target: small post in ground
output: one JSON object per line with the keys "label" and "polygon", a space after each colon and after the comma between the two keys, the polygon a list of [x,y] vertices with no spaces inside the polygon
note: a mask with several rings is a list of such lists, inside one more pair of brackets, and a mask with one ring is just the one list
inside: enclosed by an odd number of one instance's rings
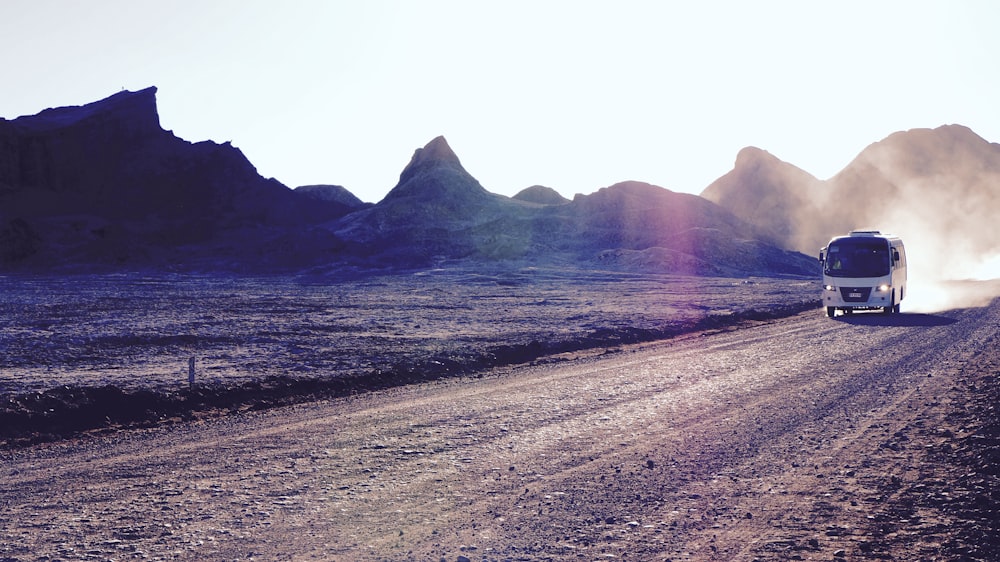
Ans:
{"label": "small post in ground", "polygon": [[188,377],[189,387],[193,388],[195,381],[195,357],[193,356],[189,358],[188,367]]}

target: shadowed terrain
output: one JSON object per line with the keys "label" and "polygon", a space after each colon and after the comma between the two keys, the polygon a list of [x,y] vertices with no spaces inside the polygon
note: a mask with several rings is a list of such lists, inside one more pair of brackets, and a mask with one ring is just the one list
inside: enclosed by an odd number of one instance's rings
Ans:
{"label": "shadowed terrain", "polygon": [[[348,279],[307,276],[103,275],[0,277],[0,345],[6,350],[0,360],[0,443],[31,443],[97,428],[148,424],[286,404],[480,372],[497,366],[530,362],[567,353],[613,349],[626,344],[668,338],[698,330],[721,330],[792,314],[818,306],[815,281],[756,278],[743,280],[535,269],[489,272],[480,269],[418,271],[405,274]],[[195,359],[196,385],[189,389],[189,362]]]}
{"label": "shadowed terrain", "polygon": [[48,109],[36,115],[0,121],[0,271],[176,270],[248,272],[300,271],[308,268],[379,270],[427,266],[458,260],[492,263],[536,264],[567,263],[660,273],[723,275],[810,275],[815,267],[806,257],[761,240],[754,226],[704,199],[637,182],[624,182],[569,201],[547,188],[535,185],[512,198],[490,193],[464,167],[442,136],[416,151],[387,196],[375,205],[362,203],[341,185],[315,185],[289,189],[276,180],[262,178],[241,152],[228,143],[189,143],[160,128],[153,87],[139,92],[123,92],[85,106]]}

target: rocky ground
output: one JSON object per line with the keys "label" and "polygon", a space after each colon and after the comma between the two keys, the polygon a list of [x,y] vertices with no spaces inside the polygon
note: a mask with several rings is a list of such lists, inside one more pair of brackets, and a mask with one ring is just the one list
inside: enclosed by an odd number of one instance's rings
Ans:
{"label": "rocky ground", "polygon": [[886,502],[871,515],[874,523],[873,538],[890,543],[925,544],[918,552],[923,559],[982,560],[1000,560],[1000,395],[1000,355],[995,340],[992,350],[977,357],[975,363],[961,368],[950,392],[934,399],[929,405],[946,405],[938,424],[928,427],[926,422],[892,437],[880,446],[896,451],[903,447],[921,449],[923,454],[913,455],[917,477],[911,481],[889,479],[884,491]]}
{"label": "rocky ground", "polygon": [[[556,353],[667,338],[680,333],[791,314],[816,305],[817,284],[814,280],[758,278],[700,278],[554,269],[527,268],[504,271],[441,269],[371,277],[290,276],[250,277],[195,275],[0,276],[0,433],[0,445],[37,442],[96,428],[144,425],[249,409],[258,409],[480,371],[499,365],[520,363]],[[195,385],[189,385],[190,360],[194,359]]]}
{"label": "rocky ground", "polygon": [[447,560],[996,560],[1000,554],[997,407],[1000,391],[1000,302],[990,306],[931,314],[865,314],[827,319],[818,308],[778,319],[760,316],[645,343],[621,342],[538,355],[528,362],[415,384],[261,410],[174,420],[146,428],[92,432],[0,452],[0,560]]}

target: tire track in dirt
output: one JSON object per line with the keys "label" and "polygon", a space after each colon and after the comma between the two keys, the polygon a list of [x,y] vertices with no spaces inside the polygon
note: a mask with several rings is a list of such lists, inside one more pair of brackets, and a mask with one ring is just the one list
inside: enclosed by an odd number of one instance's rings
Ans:
{"label": "tire track in dirt", "polygon": [[953,369],[974,356],[997,328],[995,307],[953,312],[918,326],[828,320],[816,312],[733,331],[687,336],[660,343],[625,347],[600,356],[565,356],[541,365],[498,370],[478,378],[444,381],[236,417],[72,441],[4,454],[0,478],[0,555],[15,560],[49,558],[138,559],[322,559],[421,560],[467,556],[473,559],[554,559],[611,556],[628,559],[791,559],[797,555],[864,555],[883,547],[869,543],[868,514],[886,483],[912,480],[920,468],[912,456],[889,456],[897,434],[938,422],[931,397],[945,395]]}
{"label": "tire track in dirt", "polygon": [[[688,453],[687,466],[674,460],[668,475],[650,476],[644,480],[656,480],[657,484],[638,487],[642,489],[672,489],[683,496],[686,490],[670,483],[717,478],[712,472],[734,474],[748,472],[725,468],[745,456],[751,457],[752,475],[769,470],[759,452],[762,443],[770,445],[787,433],[804,430],[803,426],[814,416],[828,417],[842,405],[864,398],[863,393],[871,394],[873,385],[882,381],[867,374],[874,365],[863,363],[864,368],[846,373],[839,378],[825,378],[821,381],[826,387],[809,380],[813,375],[808,369],[795,371],[789,361],[773,361],[770,385],[741,395],[742,402],[736,405],[717,392],[714,406],[701,412],[699,416],[672,418],[675,432],[671,434],[666,427],[653,429],[661,446],[665,441],[676,440],[680,445],[666,452],[657,449],[660,457]],[[622,513],[614,505],[606,506],[603,526],[600,516],[594,516],[589,525],[586,518],[579,522],[571,542],[592,545],[604,544],[607,556],[627,554],[628,549],[618,553],[601,536],[586,538],[588,534],[606,534],[604,527],[625,521],[639,523],[635,511]],[[813,393],[815,403],[805,409],[788,403],[788,388]],[[791,450],[769,462],[777,465],[798,464],[794,459],[798,451]],[[660,467],[647,445],[638,444],[634,449],[647,455],[646,468]],[[739,432],[748,420],[757,421],[761,437]],[[623,448],[616,456],[620,458],[632,455],[632,467],[642,466],[641,455]],[[642,502],[632,502],[625,491],[619,490],[614,494],[619,504],[649,503],[645,497]],[[712,511],[704,501],[695,501],[699,506],[685,508],[701,514]],[[691,492],[688,499],[716,498],[721,495]],[[645,553],[651,555],[661,552],[669,541],[658,539],[656,548]],[[580,496],[600,496],[600,490],[592,489]],[[633,470],[631,477],[656,471]],[[714,555],[714,550],[706,549],[698,558]],[[573,515],[560,513],[555,519],[565,520]],[[822,336],[828,333],[825,329],[808,335]],[[748,377],[744,376],[731,382],[748,382]],[[670,514],[677,516],[685,510],[673,509]],[[698,523],[691,528],[684,528],[685,534],[697,529]],[[651,527],[658,529],[666,522],[661,520]],[[685,550],[681,548],[675,553],[683,559]],[[609,474],[607,468],[619,469],[610,465],[598,473]],[[569,551],[558,551],[552,555],[567,555]],[[854,408],[870,407],[858,402]],[[690,448],[701,449],[692,456]],[[596,527],[600,529],[597,533],[587,531]],[[689,440],[677,434],[688,433]],[[880,372],[885,373],[886,367],[877,367]],[[873,400],[880,400],[876,392]]]}

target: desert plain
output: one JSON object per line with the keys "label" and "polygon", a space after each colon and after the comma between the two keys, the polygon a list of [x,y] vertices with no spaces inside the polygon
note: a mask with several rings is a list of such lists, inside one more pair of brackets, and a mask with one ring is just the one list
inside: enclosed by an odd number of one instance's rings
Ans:
{"label": "desert plain", "polygon": [[[502,271],[439,268],[364,278],[317,276],[256,277],[130,274],[3,278],[0,386],[5,427],[0,485],[0,560],[737,560],[994,560],[998,556],[996,497],[999,304],[926,313],[863,314],[827,319],[819,307],[817,280],[798,278],[697,278],[529,267]],[[108,394],[119,401],[148,400],[132,418],[94,410]]]}

